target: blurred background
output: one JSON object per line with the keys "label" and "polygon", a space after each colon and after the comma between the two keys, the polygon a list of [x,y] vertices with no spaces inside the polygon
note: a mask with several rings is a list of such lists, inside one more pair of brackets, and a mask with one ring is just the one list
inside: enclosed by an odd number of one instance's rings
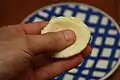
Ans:
{"label": "blurred background", "polygon": [[0,26],[10,24],[17,24],[21,22],[25,17],[34,11],[44,6],[49,5],[54,3],[65,2],[74,2],[72,1],[76,2],[85,3],[96,7],[101,9],[106,12],[111,16],[118,22],[120,22],[120,4],[119,6],[120,0],[1,0],[0,5]]}
{"label": "blurred background", "polygon": [[[120,0],[1,0],[0,3],[0,26],[15,24],[17,24],[21,23],[21,21],[31,13],[38,9],[47,5],[54,4],[52,3],[68,2],[75,2],[88,4],[96,7],[99,8],[107,13],[114,18],[117,23],[120,24]],[[120,67],[119,67],[114,74],[107,79],[108,80],[119,80],[120,76],[119,78],[120,74]]]}

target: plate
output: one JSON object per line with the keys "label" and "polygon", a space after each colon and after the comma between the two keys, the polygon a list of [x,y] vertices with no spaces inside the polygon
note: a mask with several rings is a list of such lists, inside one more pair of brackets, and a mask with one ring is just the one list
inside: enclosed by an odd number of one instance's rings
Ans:
{"label": "plate", "polygon": [[87,57],[86,56],[84,60],[81,64],[74,68],[54,78],[53,80],[99,80],[97,79],[103,80],[110,76],[116,69],[119,65],[120,61],[120,30],[118,24],[114,21],[112,17],[111,17],[106,13],[99,9],[89,5],[78,3],[60,3],[56,4],[50,5],[39,9],[31,14],[27,17],[25,19],[23,22],[26,23],[30,23],[40,21],[48,21],[52,18],[54,17],[65,16],[72,16],[77,18],[83,21],[89,28],[91,32],[92,38],[89,44],[91,45],[92,49],[92,51],[91,56]]}

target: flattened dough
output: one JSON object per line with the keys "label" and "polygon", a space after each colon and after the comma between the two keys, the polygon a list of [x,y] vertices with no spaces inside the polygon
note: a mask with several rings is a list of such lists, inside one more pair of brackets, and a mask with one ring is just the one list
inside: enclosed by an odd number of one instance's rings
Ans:
{"label": "flattened dough", "polygon": [[56,32],[61,30],[65,30],[68,29],[74,31],[76,35],[76,39],[75,43],[74,43],[70,46],[61,51],[56,53],[53,57],[58,58],[67,58],[75,55],[81,52],[87,45],[89,41],[91,34],[90,36],[90,31],[86,25],[81,21],[76,19],[77,18],[71,17],[56,17],[58,18],[51,19],[48,25],[42,30],[42,34],[49,32]]}

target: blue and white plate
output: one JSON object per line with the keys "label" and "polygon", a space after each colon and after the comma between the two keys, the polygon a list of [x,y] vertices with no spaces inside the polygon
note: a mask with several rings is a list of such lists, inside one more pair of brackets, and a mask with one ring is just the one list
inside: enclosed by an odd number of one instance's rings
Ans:
{"label": "blue and white plate", "polygon": [[71,16],[75,17],[84,21],[86,25],[90,28],[92,36],[92,40],[91,40],[90,44],[92,48],[92,53],[90,57],[86,57],[82,63],[83,64],[81,64],[75,68],[64,73],[53,79],[56,80],[96,80],[100,79],[103,80],[110,76],[115,70],[119,65],[120,61],[120,36],[119,32],[120,30],[118,24],[107,14],[99,9],[96,8],[85,4],[75,3],[58,3],[60,4],[55,4],[51,5],[41,8],[30,15],[22,22],[27,23],[28,23],[40,21],[46,20],[44,21],[49,21],[51,18],[61,16]]}

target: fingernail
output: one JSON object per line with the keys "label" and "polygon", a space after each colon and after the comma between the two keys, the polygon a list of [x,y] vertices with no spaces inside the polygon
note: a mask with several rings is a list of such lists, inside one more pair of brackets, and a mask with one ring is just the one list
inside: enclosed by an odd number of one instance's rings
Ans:
{"label": "fingernail", "polygon": [[75,38],[75,33],[74,32],[70,30],[66,30],[65,32],[64,30],[64,35],[66,40],[69,41],[70,40],[74,40]]}

